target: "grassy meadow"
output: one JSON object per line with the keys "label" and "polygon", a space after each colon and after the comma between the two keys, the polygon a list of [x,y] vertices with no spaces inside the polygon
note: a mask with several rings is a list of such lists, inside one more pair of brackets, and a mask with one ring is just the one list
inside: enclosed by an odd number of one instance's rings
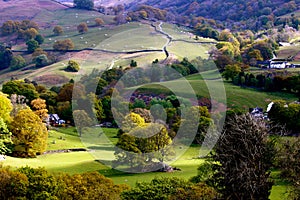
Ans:
{"label": "grassy meadow", "polygon": [[[54,173],[59,173],[64,172],[72,174],[96,171],[112,179],[117,184],[125,183],[133,187],[137,181],[150,181],[156,177],[176,177],[183,178],[187,180],[196,175],[197,175],[197,168],[205,160],[197,158],[200,151],[200,146],[194,145],[190,146],[184,154],[171,165],[181,169],[181,171],[176,171],[168,173],[162,172],[136,173],[138,174],[127,173],[110,168],[99,161],[99,154],[101,154],[101,159],[105,160],[110,160],[114,159],[113,154],[113,148],[107,148],[107,144],[105,142],[101,144],[97,143],[99,149],[96,158],[92,151],[59,153],[52,153],[41,155],[36,158],[16,158],[7,156],[5,161],[1,161],[3,165],[15,168],[23,166],[38,167],[44,167],[48,170]],[[50,131],[48,139],[48,150],[56,150],[80,148],[85,148],[90,145],[96,145],[94,144],[89,144],[82,142],[83,140],[79,138],[75,128],[71,127],[69,128],[59,128]],[[275,181],[270,198],[272,200],[282,200],[286,195],[287,187],[287,183],[282,181],[279,177],[279,171],[272,171],[272,177]],[[99,132],[103,131],[108,139],[114,144],[117,142],[116,133],[117,135],[117,129],[99,128],[91,128],[90,132],[94,133],[95,138],[99,137]]]}

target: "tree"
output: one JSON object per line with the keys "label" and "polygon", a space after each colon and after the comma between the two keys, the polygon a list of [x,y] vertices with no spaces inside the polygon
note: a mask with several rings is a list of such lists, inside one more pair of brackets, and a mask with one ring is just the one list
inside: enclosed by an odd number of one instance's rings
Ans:
{"label": "tree", "polygon": [[34,99],[38,98],[38,94],[35,87],[32,83],[23,81],[24,80],[13,80],[11,81],[5,82],[2,87],[2,92],[3,92],[9,95],[15,94],[25,96],[28,101],[32,101]]}
{"label": "tree", "polygon": [[178,199],[176,200],[180,200],[191,199],[189,200],[203,199],[210,200],[216,198],[216,191],[212,188],[204,184],[195,185],[183,179],[176,178],[175,176],[171,178],[155,178],[149,182],[137,182],[135,187],[122,193],[122,199],[127,200],[135,199],[138,200],[166,200],[168,199],[173,200]]}
{"label": "tree", "polygon": [[78,32],[81,34],[88,32],[88,27],[86,23],[84,22],[82,23],[80,23],[77,27]]}
{"label": "tree", "polygon": [[0,70],[3,69],[8,68],[10,65],[13,58],[13,53],[10,47],[7,47],[0,45]]}
{"label": "tree", "polygon": [[23,173],[13,170],[10,169],[6,167],[1,167],[0,170],[0,183],[1,181],[0,190],[0,199],[25,199],[25,198],[27,191],[28,183],[29,185],[28,178]]}
{"label": "tree", "polygon": [[220,138],[215,147],[215,152],[211,157],[214,171],[216,172],[213,177],[220,193],[222,194],[224,199],[268,199],[269,197],[272,186],[272,182],[269,180],[270,176],[270,170],[274,157],[274,143],[268,139],[269,130],[264,121],[258,120],[253,117],[249,114],[244,114],[242,115],[235,115],[227,120],[224,127]]}
{"label": "tree", "polygon": [[76,126],[78,130],[80,137],[82,136],[82,132],[83,128],[88,127],[92,125],[92,121],[91,119],[86,112],[87,111],[81,110],[76,110],[74,111],[73,112],[73,116],[75,123]]}
{"label": "tree", "polygon": [[36,50],[35,49],[39,48],[39,44],[36,40],[32,39],[28,40],[26,43],[27,47],[27,51],[30,53],[32,53]]}
{"label": "tree", "polygon": [[124,125],[123,123],[122,127],[123,133],[120,137],[116,146],[119,147],[115,152],[116,160],[115,165],[130,164],[132,168],[137,166],[138,170],[150,171],[157,170],[153,164],[155,164],[154,160],[156,159],[162,162],[175,154],[170,146],[172,142],[171,138],[168,133],[167,129],[162,124],[152,123],[149,124],[145,123],[144,119],[137,114],[131,113],[125,117]]}
{"label": "tree", "polygon": [[41,54],[37,56],[36,56],[33,61],[35,62],[35,67],[38,68],[43,67],[49,64],[50,61],[49,60],[46,54]]}
{"label": "tree", "polygon": [[130,67],[137,67],[137,62],[133,60],[131,60],[130,65]]}
{"label": "tree", "polygon": [[41,120],[31,109],[27,108],[27,109],[20,110],[14,118],[10,126],[10,129],[13,135],[13,140],[14,146],[13,155],[20,157],[37,157],[35,156],[42,153],[46,150],[47,144],[48,133],[46,127]]}
{"label": "tree", "polygon": [[53,30],[54,35],[57,35],[58,36],[63,34],[64,32],[62,26],[58,26],[60,25],[56,26],[55,26]]}
{"label": "tree", "polygon": [[94,1],[92,0],[75,0],[73,1],[75,6],[75,7],[79,9],[83,9],[92,10],[94,7]]}
{"label": "tree", "polygon": [[231,79],[233,82],[234,77],[238,75],[241,71],[241,67],[237,64],[232,64],[234,65],[228,65],[225,67],[225,71],[222,74],[223,78],[224,76],[226,80],[227,80]]}
{"label": "tree", "polygon": [[11,117],[10,114],[13,108],[12,105],[11,101],[8,99],[8,95],[4,94],[5,93],[0,92],[0,118],[3,119],[4,123],[9,123],[11,121]]}
{"label": "tree", "polygon": [[96,26],[103,26],[105,23],[102,18],[95,18],[95,22]]}
{"label": "tree", "polygon": [[56,41],[53,45],[53,49],[56,50],[61,51],[65,51],[74,49],[74,44],[71,39],[65,39],[67,40]]}
{"label": "tree", "polygon": [[20,55],[16,55],[18,56],[14,56],[10,64],[10,68],[13,70],[16,70],[24,67],[25,65],[26,67],[26,62],[24,58]]}
{"label": "tree", "polygon": [[55,176],[43,168],[40,167],[35,169],[27,166],[26,167],[22,167],[17,170],[19,172],[23,174],[27,177],[28,181],[26,197],[26,199],[58,199],[54,197],[56,197],[58,193],[62,190],[63,184],[59,182]]}
{"label": "tree", "polygon": [[28,40],[35,39],[35,38],[38,34],[38,31],[34,28],[30,28],[26,30],[25,29],[24,34],[26,39]]}
{"label": "tree", "polygon": [[32,100],[31,103],[32,108],[34,112],[43,122],[47,119],[48,115],[48,110],[46,109],[47,105],[46,106],[46,101],[40,98],[34,100]]}
{"label": "tree", "polygon": [[278,165],[281,170],[281,177],[289,181],[292,185],[291,189],[289,192],[289,199],[299,199],[300,197],[300,139],[298,138],[290,138],[289,140],[285,140],[281,139],[279,144],[279,148],[277,156],[278,161]]}
{"label": "tree", "polygon": [[35,38],[34,38],[39,44],[39,45],[43,44],[45,39],[44,38],[41,34],[37,34]]}
{"label": "tree", "polygon": [[67,67],[66,68],[67,71],[74,72],[78,72],[80,69],[80,65],[78,64],[79,63],[73,60],[69,60],[68,63]]}
{"label": "tree", "polygon": [[2,35],[8,35],[14,33],[16,30],[16,25],[14,21],[10,20],[9,20],[5,22],[4,22],[1,27],[1,31]]}
{"label": "tree", "polygon": [[11,139],[12,133],[9,131],[7,126],[3,119],[0,116],[0,155],[4,155],[11,152],[11,149],[8,147],[12,145],[12,141]]}

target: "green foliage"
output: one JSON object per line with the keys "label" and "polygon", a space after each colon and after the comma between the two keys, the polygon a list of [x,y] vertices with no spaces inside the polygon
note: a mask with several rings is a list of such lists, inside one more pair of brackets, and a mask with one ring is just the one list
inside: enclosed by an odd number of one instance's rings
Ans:
{"label": "green foliage", "polygon": [[26,67],[26,62],[24,58],[20,55],[16,55],[18,56],[13,56],[13,58],[10,64],[10,68],[13,70],[16,70],[24,67],[25,65]]}
{"label": "green foliage", "polygon": [[50,62],[47,56],[48,55],[42,54],[40,55],[39,55],[34,59],[35,65],[37,68],[43,67],[49,64]]}
{"label": "green foliage", "polygon": [[292,199],[299,199],[300,197],[300,144],[300,140],[297,138],[292,138],[288,140],[281,140],[281,142],[279,146],[279,152],[277,156],[278,160],[278,164],[281,170],[281,176],[282,178],[287,180],[292,184],[292,188],[289,192],[289,198]]}
{"label": "green foliage", "polygon": [[79,63],[73,60],[70,60],[69,59],[68,64],[66,68],[67,71],[74,72],[78,72],[80,70],[80,66]]}
{"label": "green foliage", "polygon": [[3,119],[0,116],[0,155],[4,155],[11,152],[11,149],[9,148],[12,144],[12,140],[11,139],[12,133],[9,131],[7,126]]}
{"label": "green foliage", "polygon": [[23,167],[18,169],[18,171],[26,176],[28,180],[26,199],[39,200],[45,199],[57,200],[56,196],[59,191],[60,189],[61,191],[61,186],[54,175],[51,174],[43,168],[39,168],[35,169],[28,167]]}
{"label": "green foliage", "polygon": [[238,75],[241,71],[241,67],[237,64],[232,64],[234,65],[228,65],[225,67],[225,71],[222,74],[223,77],[227,80],[231,79],[233,82],[234,77]]}
{"label": "green foliage", "polygon": [[105,177],[97,172],[87,172],[89,173],[71,175],[67,174],[62,174],[54,175],[50,173],[43,168],[38,168],[36,169],[28,167],[23,167],[13,172],[10,168],[0,168],[0,179],[1,183],[0,188],[0,198],[9,200],[18,199],[47,200],[70,199],[76,199],[80,200],[87,199],[92,199],[99,200],[108,199],[121,200],[120,195],[122,191],[129,189],[127,185],[115,185],[112,180]]}
{"label": "green foliage", "polygon": [[187,199],[191,200],[202,199],[206,199],[208,200],[216,198],[216,193],[213,188],[211,188],[204,184],[195,185],[189,182],[178,178],[174,177],[172,178],[157,178],[153,179],[150,183],[148,182],[137,182],[136,187],[122,193],[122,199],[127,200],[173,200],[177,199],[178,200],[183,200]]}
{"label": "green foliage", "polygon": [[92,10],[94,7],[94,1],[92,0],[75,0],[73,1],[76,8],[83,9]]}
{"label": "green foliage", "polygon": [[38,43],[39,45],[43,44],[45,39],[44,38],[41,34],[37,34],[35,38],[34,38]]}
{"label": "green foliage", "polygon": [[287,129],[292,131],[293,132],[298,132],[300,129],[300,118],[299,120],[300,112],[300,104],[294,103],[286,104],[288,103],[282,100],[277,100],[279,101],[274,101],[274,103],[272,106],[271,110],[269,111],[268,116],[273,123],[283,125],[281,126],[286,126]]}
{"label": "green foliage", "polygon": [[14,118],[10,126],[10,129],[13,135],[13,139],[14,147],[13,154],[18,157],[34,157],[38,154],[42,153],[46,150],[48,133],[46,127],[41,120],[31,109],[27,108],[27,109],[20,110]]}
{"label": "green foliage", "polygon": [[174,152],[170,145],[171,145],[172,141],[167,130],[163,125],[154,123],[145,123],[144,119],[137,114],[131,113],[125,117],[125,120],[122,126],[123,133],[120,137],[116,146],[119,147],[115,152],[117,160],[114,165],[130,164],[131,167],[136,167],[140,170],[143,169],[147,170],[148,167],[152,168],[151,167],[152,162],[156,159],[162,162],[166,159],[173,156]]}
{"label": "green foliage", "polygon": [[6,82],[2,85],[2,92],[3,92],[9,95],[15,94],[25,96],[28,101],[32,101],[34,99],[38,98],[38,94],[35,87],[32,83],[27,83],[23,81],[19,80],[14,80]]}
{"label": "green foliage", "polygon": [[137,67],[137,62],[133,60],[131,60],[130,65],[130,67]]}
{"label": "green foliage", "polygon": [[39,44],[36,40],[32,39],[28,40],[26,43],[27,47],[27,51],[30,53],[32,53],[36,50],[35,49],[39,48]]}
{"label": "green foliage", "polygon": [[11,47],[6,47],[2,45],[0,45],[0,70],[5,69],[9,67],[13,58],[13,53],[11,49]]}

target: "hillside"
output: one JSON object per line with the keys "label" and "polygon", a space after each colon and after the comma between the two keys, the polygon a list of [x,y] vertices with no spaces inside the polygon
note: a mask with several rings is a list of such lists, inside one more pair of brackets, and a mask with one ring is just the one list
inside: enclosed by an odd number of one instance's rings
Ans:
{"label": "hillside", "polygon": [[[300,1],[274,0],[276,1],[262,0],[258,1],[254,0],[247,1],[239,0],[229,0],[225,1],[219,0],[167,0],[163,1],[157,0],[128,0],[124,1],[104,0],[94,0],[96,8],[100,6],[106,7],[122,5],[129,11],[133,11],[138,9],[140,5],[144,4],[169,11],[168,20],[175,20],[182,23],[191,23],[195,22],[195,17],[204,17],[204,18],[216,20],[218,24],[223,25],[227,28],[236,29],[244,29],[259,30],[268,28],[285,22],[281,20],[280,16],[289,15],[300,8]],[[56,0],[60,2],[69,3],[73,0]]]}
{"label": "hillside", "polygon": [[8,20],[18,20],[31,19],[35,17],[37,15],[42,12],[51,12],[66,9],[67,7],[60,4],[54,1],[44,0],[11,0],[9,1],[0,1],[0,24]]}

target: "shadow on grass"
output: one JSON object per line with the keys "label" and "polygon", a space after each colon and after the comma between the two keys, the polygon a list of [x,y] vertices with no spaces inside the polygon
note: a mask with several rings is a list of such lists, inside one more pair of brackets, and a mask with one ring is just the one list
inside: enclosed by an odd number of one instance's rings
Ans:
{"label": "shadow on grass", "polygon": [[115,149],[115,147],[110,145],[111,146],[106,146],[103,145],[99,146],[92,146],[86,147],[90,150],[97,150],[110,151],[114,151]]}

